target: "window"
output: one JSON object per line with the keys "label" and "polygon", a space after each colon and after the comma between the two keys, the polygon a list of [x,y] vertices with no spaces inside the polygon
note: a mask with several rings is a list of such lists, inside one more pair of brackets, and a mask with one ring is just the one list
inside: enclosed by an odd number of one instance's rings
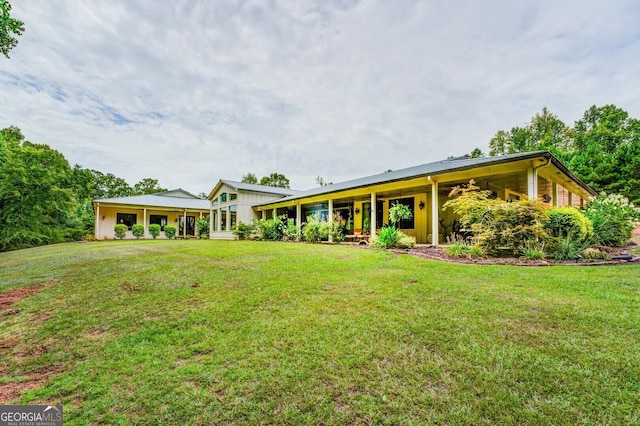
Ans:
{"label": "window", "polygon": [[123,224],[127,225],[129,231],[130,230],[131,230],[133,225],[137,223],[137,214],[133,213],[117,213],[117,223],[119,224]]}
{"label": "window", "polygon": [[214,206],[219,204],[219,200],[217,196],[212,202],[212,206],[213,204]]}
{"label": "window", "polygon": [[233,230],[235,229],[237,217],[237,205],[233,205],[229,207],[230,213],[230,229]]}
{"label": "window", "polygon": [[399,203],[407,206],[413,214],[411,218],[402,220],[399,222],[398,227],[400,229],[415,229],[414,221],[415,217],[414,202],[414,198],[412,197],[410,198],[406,198],[400,199],[390,200],[389,207],[392,207],[394,204]]}
{"label": "window", "polygon": [[156,224],[160,225],[161,229],[161,231],[164,231],[164,228],[167,224],[167,216],[165,215],[150,215],[149,222],[149,224]]}
{"label": "window", "polygon": [[227,193],[222,193],[220,196],[220,201],[223,203],[227,201]]}
{"label": "window", "polygon": [[220,215],[221,219],[220,226],[220,231],[225,231],[226,229],[226,224],[227,212],[226,208],[224,208],[220,210]]}
{"label": "window", "polygon": [[229,193],[229,200],[232,201],[237,199],[237,194],[233,193]]}
{"label": "window", "polygon": [[214,210],[212,213],[212,222],[213,228],[212,226],[212,231],[216,232],[217,230],[217,210]]}

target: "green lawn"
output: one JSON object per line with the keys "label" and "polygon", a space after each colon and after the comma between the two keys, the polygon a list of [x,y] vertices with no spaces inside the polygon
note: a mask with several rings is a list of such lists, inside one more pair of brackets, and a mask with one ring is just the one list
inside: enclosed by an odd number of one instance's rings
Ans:
{"label": "green lawn", "polygon": [[66,424],[426,424],[640,424],[640,265],[593,267],[529,267],[458,265],[345,246],[219,241],[126,241],[60,245],[0,254],[0,293],[24,286],[48,283],[41,291],[0,312],[0,388],[23,385],[25,390],[13,403],[63,402]]}

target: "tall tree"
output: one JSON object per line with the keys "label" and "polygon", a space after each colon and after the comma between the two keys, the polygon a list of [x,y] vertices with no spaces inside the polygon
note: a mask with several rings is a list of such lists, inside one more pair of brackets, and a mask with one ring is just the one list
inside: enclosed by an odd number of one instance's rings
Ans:
{"label": "tall tree", "polygon": [[242,176],[241,182],[243,183],[254,184],[258,184],[258,180],[255,174],[253,173],[246,173],[248,174]]}
{"label": "tall tree", "polygon": [[157,179],[148,178],[144,178],[139,182],[134,185],[133,190],[134,195],[152,194],[166,191],[168,189],[160,187]]}
{"label": "tall tree", "polygon": [[320,176],[318,176],[315,178],[315,182],[321,187],[331,185],[333,184],[333,182],[326,180]]}
{"label": "tall tree", "polygon": [[274,172],[267,176],[263,177],[260,181],[260,185],[268,186],[285,188],[289,188],[290,183],[288,177],[287,179],[285,175]]}
{"label": "tall tree", "polygon": [[24,23],[21,21],[11,17],[10,12],[12,7],[8,0],[0,0],[0,51],[5,57],[9,59],[9,51],[16,46],[18,41],[12,34],[21,35],[24,31]]}
{"label": "tall tree", "polygon": [[536,113],[529,123],[524,127],[513,127],[510,131],[499,130],[489,143],[490,150],[489,155],[491,156],[540,150],[548,150],[555,153],[565,152],[569,147],[571,143],[571,133],[568,127],[544,106],[540,113]]}

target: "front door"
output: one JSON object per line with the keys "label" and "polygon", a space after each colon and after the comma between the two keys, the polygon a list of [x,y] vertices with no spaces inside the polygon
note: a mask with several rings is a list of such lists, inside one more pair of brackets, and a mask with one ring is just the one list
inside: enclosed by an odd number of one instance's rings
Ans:
{"label": "front door", "polygon": [[[186,216],[187,222],[186,231],[186,235],[195,236],[195,216]],[[179,231],[180,235],[185,235],[184,230],[184,221],[185,217],[180,215],[179,220]]]}

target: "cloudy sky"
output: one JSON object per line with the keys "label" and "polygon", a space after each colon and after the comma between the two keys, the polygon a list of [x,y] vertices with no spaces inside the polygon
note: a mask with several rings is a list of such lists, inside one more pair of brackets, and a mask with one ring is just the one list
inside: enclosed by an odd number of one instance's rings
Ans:
{"label": "cloudy sky", "polygon": [[442,0],[423,1],[381,0],[284,1],[162,0],[145,1],[11,0],[13,16],[25,22],[26,29],[9,60],[0,55],[0,128],[17,125],[31,142],[45,143],[62,152],[71,163],[118,175],[132,184],[145,177],[158,178],[162,186],[208,193],[219,178],[238,180],[249,171],[261,176],[277,171],[286,175],[297,190],[313,187],[316,175],[335,182],[466,154],[477,146],[485,151],[495,131],[524,124],[545,106],[570,125],[590,106],[612,103],[640,118],[640,1],[582,1]]}

